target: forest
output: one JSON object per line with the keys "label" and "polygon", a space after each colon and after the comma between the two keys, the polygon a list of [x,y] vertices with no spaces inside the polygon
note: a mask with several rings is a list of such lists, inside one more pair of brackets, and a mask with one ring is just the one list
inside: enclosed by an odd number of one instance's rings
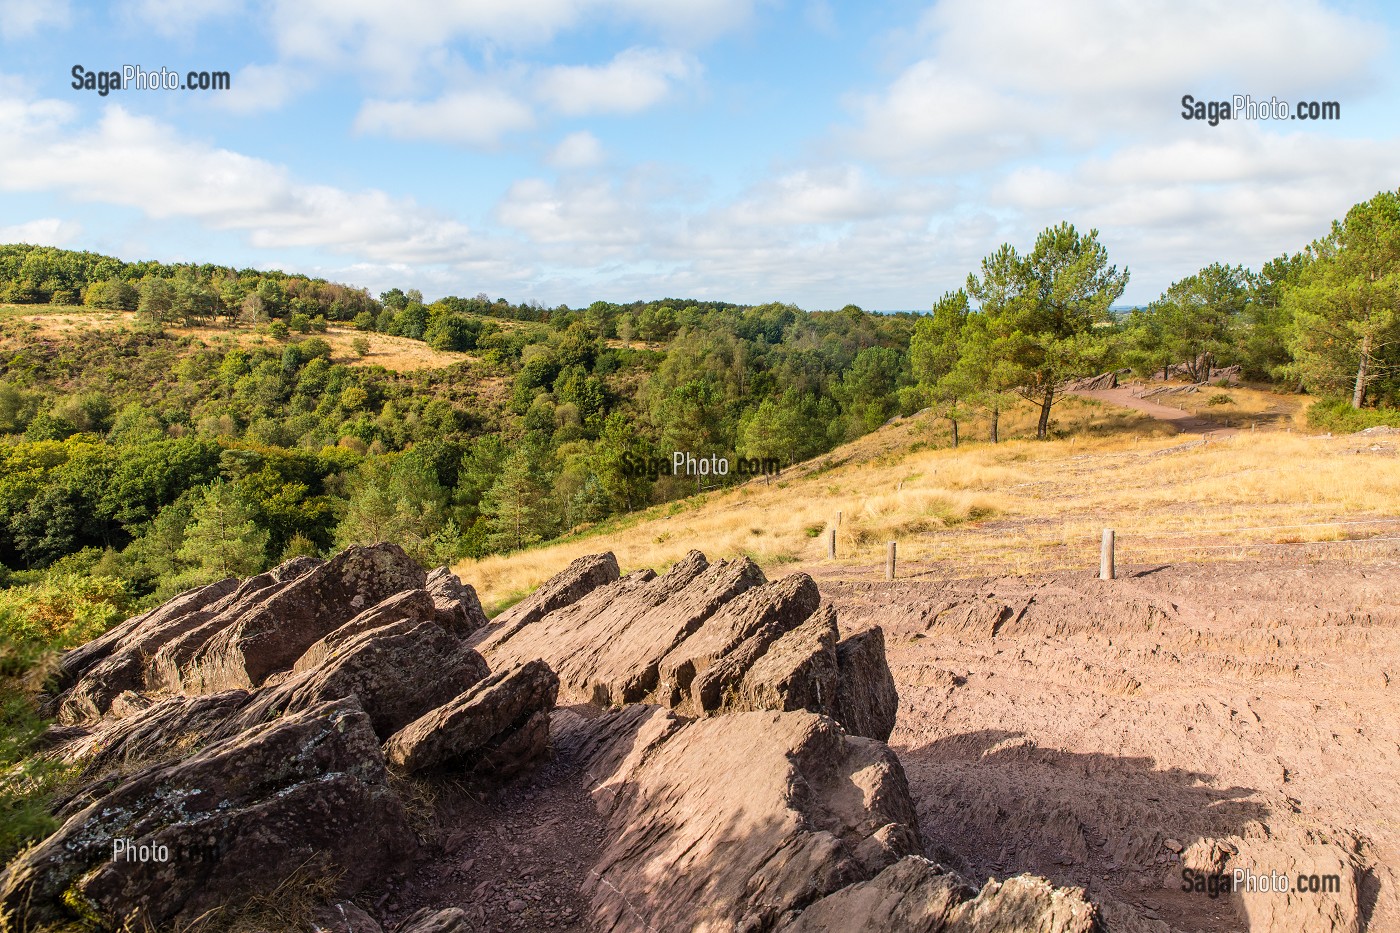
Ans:
{"label": "forest", "polygon": [[[678,299],[549,308],[480,296],[430,301],[414,288],[380,293],[281,272],[119,260],[90,253],[20,245],[0,247],[0,300],[19,310],[38,304],[133,312],[132,325],[38,338],[7,329],[0,338],[0,585],[33,588],[81,580],[129,609],[213,579],[254,573],[287,558],[365,541],[395,540],[426,563],[521,549],[739,478],[648,477],[626,465],[672,455],[772,458],[785,465],[812,458],[900,416],[931,408],[947,422],[949,442],[999,439],[1000,413],[1017,404],[1036,406],[1036,437],[1055,436],[1054,408],[1068,380],[1119,368],[1202,381],[1215,368],[1238,365],[1245,380],[1319,397],[1311,411],[1319,428],[1345,430],[1400,421],[1400,194],[1383,192],[1351,209],[1321,238],[1256,270],[1214,263],[1178,280],[1146,308],[1117,308],[1130,272],[1113,264],[1097,233],[1057,224],[1022,246],[1003,245],[925,314],[878,314],[850,305],[836,311]],[[392,335],[463,355],[448,368],[403,373],[335,358],[324,335],[330,327]],[[251,330],[266,338],[250,345],[233,338]]]}

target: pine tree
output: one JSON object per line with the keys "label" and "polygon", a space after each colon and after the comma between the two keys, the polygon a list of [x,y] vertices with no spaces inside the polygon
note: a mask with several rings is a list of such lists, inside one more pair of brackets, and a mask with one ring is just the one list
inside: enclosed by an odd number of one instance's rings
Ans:
{"label": "pine tree", "polygon": [[178,552],[179,558],[193,566],[181,581],[190,586],[234,576],[248,576],[258,573],[265,565],[269,533],[258,527],[248,506],[241,500],[232,486],[223,482],[216,482],[207,488],[202,501],[195,510],[194,520],[185,530],[184,541]]}
{"label": "pine tree", "polygon": [[488,541],[493,549],[502,551],[522,548],[541,540],[542,511],[540,502],[543,492],[542,484],[535,472],[532,455],[527,448],[521,447],[505,460],[500,475],[482,501],[481,510],[491,529]]}

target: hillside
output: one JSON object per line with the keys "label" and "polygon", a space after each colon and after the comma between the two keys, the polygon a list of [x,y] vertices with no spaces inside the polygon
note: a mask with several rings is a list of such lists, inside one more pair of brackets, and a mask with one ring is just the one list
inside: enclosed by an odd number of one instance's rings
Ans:
{"label": "hillside", "polygon": [[[1109,526],[1118,531],[1121,563],[1133,566],[1176,560],[1258,557],[1282,542],[1333,541],[1399,531],[1400,467],[1391,435],[1334,437],[1304,433],[1301,411],[1254,431],[1203,436],[1183,433],[1141,413],[1073,397],[1057,408],[1058,439],[965,443],[955,451],[947,446],[946,423],[926,413],[904,418],[777,476],[652,509],[551,545],[457,564],[458,572],[476,582],[487,605],[500,605],[542,581],[581,554],[611,549],[625,568],[670,563],[694,546],[721,556],[749,555],[766,567],[785,565],[830,577],[870,580],[882,575],[886,541],[898,541],[900,576],[949,576],[1097,567],[1100,531]],[[1307,552],[1318,559],[1374,554],[1376,546],[1320,544]],[[1243,407],[1259,409],[1268,393],[1234,389]],[[826,536],[840,513],[836,561],[826,559]],[[1033,419],[1028,407],[1004,419],[1009,434]]]}
{"label": "hillside", "polygon": [[[1027,872],[1085,890],[1113,930],[1196,931],[1391,929],[1400,919],[1395,889],[1400,840],[1392,820],[1400,778],[1393,683],[1400,666],[1400,622],[1392,599],[1400,584],[1400,437],[1380,431],[1337,437],[1299,433],[1287,419],[1264,429],[1185,434],[1145,416],[1086,399],[1066,402],[1060,427],[1080,432],[1060,439],[930,448],[942,427],[926,415],[901,420],[778,477],[646,512],[633,523],[523,553],[461,564],[455,570],[480,587],[487,604],[501,605],[582,554],[612,550],[624,570],[675,562],[693,547],[722,558],[749,554],[774,578],[797,570],[812,575],[846,635],[882,627],[901,704],[891,742],[909,777],[929,856],[977,883]],[[1183,890],[1183,881],[1237,869],[1337,880],[1333,893],[1210,895]],[[1118,580],[1097,580],[1099,531],[1118,531]],[[899,542],[898,580],[884,581],[885,543]],[[827,534],[839,514],[836,561],[826,559]],[[1268,407],[1235,389],[1241,410]]]}

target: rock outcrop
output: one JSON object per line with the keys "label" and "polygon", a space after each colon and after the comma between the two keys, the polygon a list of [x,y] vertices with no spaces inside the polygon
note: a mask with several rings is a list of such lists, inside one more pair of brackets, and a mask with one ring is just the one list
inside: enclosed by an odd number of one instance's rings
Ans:
{"label": "rock outcrop", "polygon": [[549,714],[556,702],[560,680],[545,663],[536,659],[512,670],[497,672],[447,703],[428,712],[392,735],[384,745],[389,764],[409,773],[452,765],[469,771],[481,768],[507,774],[516,772],[544,752],[548,741]]}
{"label": "rock outcrop", "polygon": [[911,855],[888,867],[868,881],[858,882],[828,895],[777,927],[778,933],[879,933],[896,930],[906,933],[980,933],[1032,931],[1039,933],[1104,933],[1096,909],[1075,891],[1056,888],[1042,879],[1027,875],[987,883],[980,892],[967,885],[960,877],[921,857]]}
{"label": "rock outcrop", "polygon": [[590,890],[599,931],[647,929],[665,931],[769,929],[780,917],[852,882],[867,879],[901,857],[922,851],[915,814],[899,762],[884,744],[845,735],[832,719],[808,713],[754,712],[695,721],[673,732],[631,772],[626,787],[614,800],[609,821],[610,841],[598,863]]}
{"label": "rock outcrop", "polygon": [[386,738],[428,711],[448,701],[488,675],[489,671],[481,656],[441,628],[436,622],[407,620],[361,632],[337,647],[323,663],[261,692],[226,725],[225,733],[242,731],[278,715],[307,708],[330,699],[354,696],[368,715],[378,736]]}
{"label": "rock outcrop", "polygon": [[[326,562],[300,559],[243,582],[226,581],[184,594],[63,658],[61,708],[69,724],[50,730],[49,753],[82,766],[80,786],[56,807],[60,829],[23,854],[0,875],[0,931],[78,922],[99,929],[174,927],[289,885],[320,879],[315,914],[286,923],[346,933],[466,933],[485,924],[480,904],[442,902],[405,881],[406,902],[390,881],[461,844],[434,836],[439,794],[461,785],[472,799],[523,771],[570,776],[591,835],[584,895],[573,914],[598,931],[981,931],[1029,929],[1089,933],[1099,921],[1080,894],[1028,877],[989,882],[980,892],[924,858],[916,813],[900,763],[886,744],[899,706],[879,627],[841,638],[836,614],[804,573],[771,582],[746,558],[712,563],[693,551],[660,576],[647,569],[621,576],[612,554],[582,558],[493,623],[487,623],[474,590],[443,567],[426,574],[396,547],[350,548]],[[536,915],[533,900],[504,900],[517,928]],[[469,851],[451,878],[475,861]],[[570,818],[564,805],[549,822]]]}
{"label": "rock outcrop", "polygon": [[142,771],[67,820],[57,832],[16,859],[0,878],[0,911],[7,929],[16,929],[19,917],[32,926],[81,920],[107,928],[165,926],[274,888],[299,872],[338,879],[340,893],[351,894],[368,881],[394,871],[413,850],[401,803],[388,788],[383,759],[369,720],[354,700],[341,700],[298,713],[203,750],[181,762]]}

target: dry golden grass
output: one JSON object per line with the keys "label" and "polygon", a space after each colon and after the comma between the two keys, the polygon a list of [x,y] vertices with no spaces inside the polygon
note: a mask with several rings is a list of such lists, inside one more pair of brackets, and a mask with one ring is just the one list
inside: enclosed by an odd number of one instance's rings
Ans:
{"label": "dry golden grass", "polygon": [[[1306,426],[1306,411],[1312,401],[1310,397],[1266,387],[1244,386],[1219,387],[1206,386],[1189,393],[1153,395],[1149,400],[1165,406],[1178,409],[1217,426],[1241,429],[1260,428],[1271,426],[1291,426],[1298,430]],[[1155,382],[1152,387],[1163,385]]]}
{"label": "dry golden grass", "polygon": [[[901,574],[975,575],[1096,567],[1101,529],[1116,528],[1122,564],[1264,556],[1285,544],[1314,558],[1378,553],[1394,543],[1299,547],[1294,542],[1338,541],[1357,536],[1400,537],[1400,461],[1393,441],[1368,442],[1265,430],[1211,438],[1182,434],[1140,415],[1087,400],[1067,399],[1055,417],[1070,436],[1043,442],[1017,437],[997,445],[979,442],[948,449],[946,427],[924,415],[902,420],[784,474],[768,486],[761,481],[648,510],[620,526],[524,552],[458,564],[457,573],[477,587],[489,611],[506,606],[581,555],[612,550],[624,570],[666,567],[694,547],[713,559],[747,554],[766,567],[784,565],[832,576],[872,579],[882,573],[885,542],[898,541]],[[1003,421],[1003,436],[1025,433],[1033,413],[1022,408]],[[826,537],[839,515],[836,561],[826,559]],[[1368,522],[1354,525],[1315,524],[1340,520]]]}
{"label": "dry golden grass", "polygon": [[[332,326],[321,337],[331,345],[333,362],[354,366],[381,366],[386,369],[401,372],[443,368],[476,358],[472,354],[435,350],[421,341],[370,332],[362,333],[352,328]],[[21,339],[61,337],[85,330],[135,329],[139,324],[137,314],[73,306],[42,306],[2,304],[0,308],[0,328],[5,336]],[[250,327],[167,327],[165,332],[180,336],[189,336],[208,343],[229,339],[241,347],[281,346],[281,342]],[[369,353],[363,357],[354,349],[353,341],[362,336],[369,340]]]}

